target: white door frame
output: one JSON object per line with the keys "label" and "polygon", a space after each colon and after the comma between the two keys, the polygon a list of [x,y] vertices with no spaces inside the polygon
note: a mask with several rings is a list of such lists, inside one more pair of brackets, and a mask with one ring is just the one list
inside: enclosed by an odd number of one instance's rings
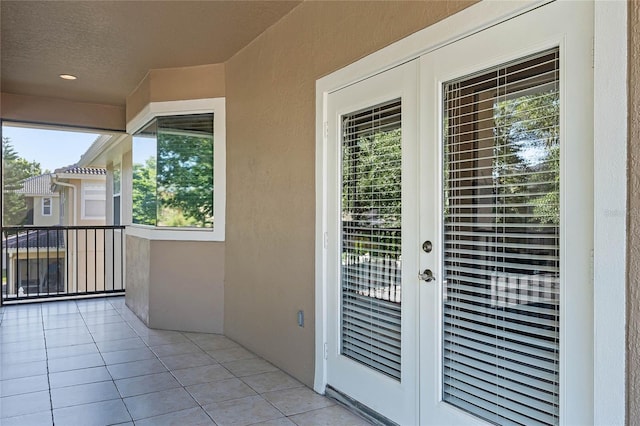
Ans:
{"label": "white door frame", "polygon": [[[594,279],[594,367],[593,419],[595,424],[625,424],[625,348],[626,216],[627,76],[627,5],[626,1],[596,2],[594,25],[594,241],[593,275]],[[314,390],[324,394],[327,382],[325,354],[327,309],[326,245],[327,219],[327,188],[325,184],[327,169],[326,107],[328,94],[457,40],[544,4],[549,1],[495,2],[485,0],[366,57],[317,81],[316,86],[316,212],[315,340],[316,344]]]}

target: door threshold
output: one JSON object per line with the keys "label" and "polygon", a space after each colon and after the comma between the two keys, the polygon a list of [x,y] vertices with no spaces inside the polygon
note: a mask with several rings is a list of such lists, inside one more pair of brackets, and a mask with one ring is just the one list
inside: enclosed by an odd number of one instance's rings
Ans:
{"label": "door threshold", "polygon": [[325,396],[333,399],[353,413],[363,418],[374,425],[383,426],[399,426],[399,425],[386,417],[370,408],[327,384],[325,391]]}

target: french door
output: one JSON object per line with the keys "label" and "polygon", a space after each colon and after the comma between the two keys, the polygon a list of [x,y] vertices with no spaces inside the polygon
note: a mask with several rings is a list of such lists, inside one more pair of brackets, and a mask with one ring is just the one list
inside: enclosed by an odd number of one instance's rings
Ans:
{"label": "french door", "polygon": [[328,130],[334,142],[328,146],[330,161],[329,184],[334,190],[328,201],[329,244],[333,249],[326,265],[332,282],[328,289],[328,307],[327,378],[330,386],[389,418],[404,424],[415,424],[417,420],[417,384],[418,372],[416,323],[418,304],[418,289],[414,282],[418,254],[413,248],[417,243],[417,184],[415,177],[417,170],[416,120],[417,108],[417,61],[412,61],[330,95]]}
{"label": "french door", "polygon": [[585,2],[556,2],[534,10],[429,53],[410,62],[328,95],[328,188],[332,189],[327,205],[328,241],[328,333],[327,384],[399,424],[589,424],[592,417],[592,283],[591,260],[593,227],[592,150],[592,4]]}

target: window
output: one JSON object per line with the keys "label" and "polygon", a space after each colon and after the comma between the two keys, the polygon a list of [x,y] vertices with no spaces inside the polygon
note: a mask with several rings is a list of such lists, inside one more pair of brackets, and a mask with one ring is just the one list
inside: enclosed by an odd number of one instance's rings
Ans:
{"label": "window", "polygon": [[132,219],[135,224],[174,228],[195,228],[212,229],[214,225],[214,115],[210,113],[156,117],[135,134],[133,140],[133,206]]}
{"label": "window", "polygon": [[402,161],[401,142],[401,100],[397,99],[342,116],[342,251],[341,256],[342,272],[341,295],[342,307],[341,354],[399,381],[401,377],[402,318],[401,293],[401,165]]}
{"label": "window", "polygon": [[50,197],[44,197],[42,200],[42,215],[45,216],[51,216],[52,214],[52,198]]}
{"label": "window", "polygon": [[[132,151],[132,167],[122,168],[122,178],[131,178],[131,197],[123,199],[122,208],[132,215],[132,225],[127,229],[130,235],[145,239],[196,241],[224,241],[225,229],[225,169],[226,165],[225,128],[225,98],[207,98],[201,99],[150,103],[127,124],[127,132],[133,136]],[[129,208],[127,200],[131,200],[132,204]],[[125,184],[122,191],[128,191]]]}
{"label": "window", "polygon": [[106,189],[104,183],[92,182],[82,182],[82,219],[105,219],[106,203]]}

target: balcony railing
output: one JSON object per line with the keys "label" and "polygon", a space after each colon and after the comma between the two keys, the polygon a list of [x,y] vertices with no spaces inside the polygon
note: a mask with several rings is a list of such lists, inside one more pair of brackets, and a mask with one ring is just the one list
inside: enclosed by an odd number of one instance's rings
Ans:
{"label": "balcony railing", "polygon": [[50,227],[34,226],[2,227],[2,304],[29,300],[34,301],[49,298],[100,295],[112,293],[121,293],[125,291],[123,275],[124,237],[124,226],[56,226]]}

